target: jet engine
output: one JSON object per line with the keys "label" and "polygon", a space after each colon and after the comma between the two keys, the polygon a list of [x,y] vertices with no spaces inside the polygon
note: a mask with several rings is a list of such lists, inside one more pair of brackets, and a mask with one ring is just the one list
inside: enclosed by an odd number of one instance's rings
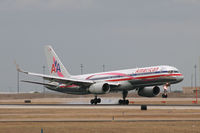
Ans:
{"label": "jet engine", "polygon": [[147,87],[139,88],[138,93],[139,96],[146,97],[153,97],[157,96],[160,92],[160,88],[157,86],[153,87],[154,88],[150,87]]}
{"label": "jet engine", "polygon": [[89,88],[89,92],[93,94],[105,94],[109,92],[110,90],[110,85],[107,83],[94,83],[96,84],[92,84]]}

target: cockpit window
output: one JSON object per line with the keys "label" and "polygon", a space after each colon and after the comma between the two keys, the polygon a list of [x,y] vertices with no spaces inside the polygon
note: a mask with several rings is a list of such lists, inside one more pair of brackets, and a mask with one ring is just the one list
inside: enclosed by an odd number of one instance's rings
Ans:
{"label": "cockpit window", "polygon": [[170,70],[170,71],[167,72],[169,73],[180,73],[177,71]]}
{"label": "cockpit window", "polygon": [[173,71],[168,71],[168,73],[173,73]]}

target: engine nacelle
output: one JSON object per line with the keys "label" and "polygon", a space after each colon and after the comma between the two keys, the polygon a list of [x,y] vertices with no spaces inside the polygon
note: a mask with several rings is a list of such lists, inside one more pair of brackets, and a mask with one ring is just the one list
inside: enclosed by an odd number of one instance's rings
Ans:
{"label": "engine nacelle", "polygon": [[153,97],[157,96],[160,92],[160,88],[157,86],[153,87],[154,88],[150,87],[147,87],[139,88],[138,93],[139,96],[148,97]]}
{"label": "engine nacelle", "polygon": [[93,94],[105,94],[109,92],[110,90],[110,85],[107,83],[94,83],[96,84],[92,84],[89,88],[89,92]]}

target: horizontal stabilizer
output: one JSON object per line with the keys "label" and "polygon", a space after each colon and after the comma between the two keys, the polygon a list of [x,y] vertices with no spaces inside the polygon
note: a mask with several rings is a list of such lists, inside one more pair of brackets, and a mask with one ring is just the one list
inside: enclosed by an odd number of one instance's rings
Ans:
{"label": "horizontal stabilizer", "polygon": [[33,84],[44,85],[49,86],[58,87],[56,85],[49,83],[44,83],[32,81],[21,80],[21,82],[31,83]]}

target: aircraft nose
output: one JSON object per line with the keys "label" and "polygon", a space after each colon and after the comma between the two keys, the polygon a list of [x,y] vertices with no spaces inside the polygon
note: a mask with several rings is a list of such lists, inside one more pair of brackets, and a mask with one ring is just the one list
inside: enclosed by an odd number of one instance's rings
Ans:
{"label": "aircraft nose", "polygon": [[184,77],[181,73],[181,76],[177,76],[177,81],[179,82],[183,81]]}

